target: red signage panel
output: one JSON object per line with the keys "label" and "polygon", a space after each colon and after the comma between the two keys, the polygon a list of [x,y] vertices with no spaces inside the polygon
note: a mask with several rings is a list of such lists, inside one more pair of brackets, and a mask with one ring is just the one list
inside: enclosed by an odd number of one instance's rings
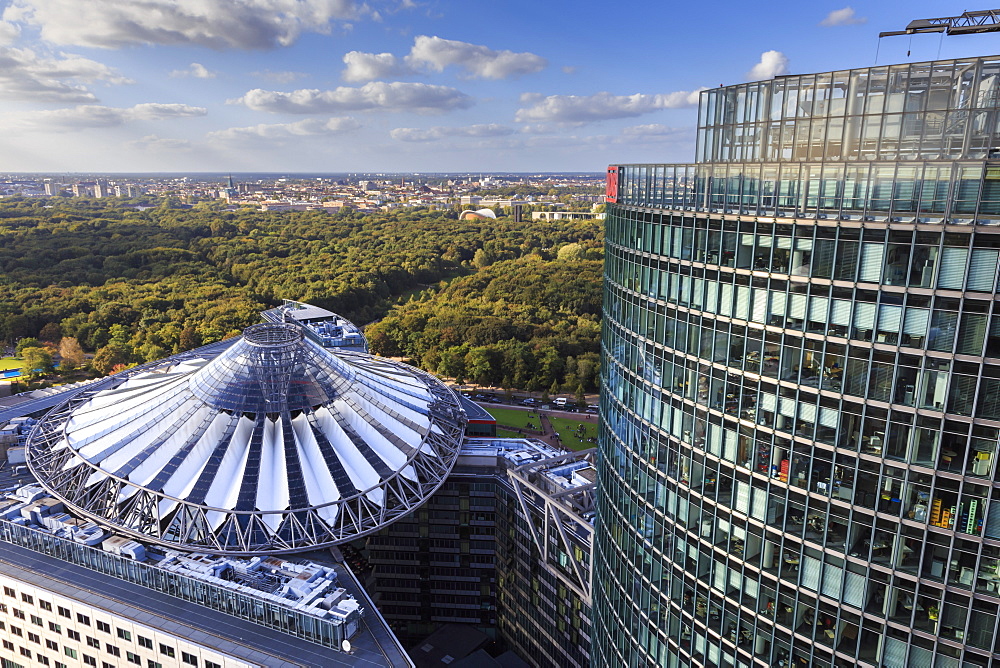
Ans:
{"label": "red signage panel", "polygon": [[606,202],[617,203],[618,199],[618,166],[609,166],[607,170],[606,181]]}

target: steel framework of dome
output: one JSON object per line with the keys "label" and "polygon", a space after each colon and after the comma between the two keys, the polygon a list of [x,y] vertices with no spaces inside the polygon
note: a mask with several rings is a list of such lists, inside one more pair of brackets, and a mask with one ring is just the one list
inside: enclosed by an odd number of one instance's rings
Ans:
{"label": "steel framework of dome", "polygon": [[112,530],[188,550],[237,554],[293,552],[339,543],[370,533],[414,510],[441,485],[457,459],[466,419],[456,396],[434,377],[406,365],[360,353],[332,353],[303,338],[301,330],[291,324],[262,324],[247,328],[242,338],[212,360],[195,356],[172,358],[113,376],[50,411],[28,437],[28,466],[43,485],[70,508]]}

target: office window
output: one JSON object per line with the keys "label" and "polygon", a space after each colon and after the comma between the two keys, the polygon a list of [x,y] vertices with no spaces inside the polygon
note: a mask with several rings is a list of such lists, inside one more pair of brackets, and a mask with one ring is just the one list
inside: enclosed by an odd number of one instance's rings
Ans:
{"label": "office window", "polygon": [[131,632],[121,628],[116,628],[117,636],[122,639],[127,641],[131,641]]}
{"label": "office window", "polygon": [[109,643],[106,643],[105,645],[107,653],[120,658],[120,648]]}
{"label": "office window", "polygon": [[41,639],[39,635],[35,633],[29,632],[27,633],[29,641],[35,642],[37,644],[41,644]]}
{"label": "office window", "polygon": [[45,643],[47,648],[49,649],[56,650],[58,651],[59,647],[58,643],[55,641],[48,639],[46,639]]}
{"label": "office window", "polygon": [[59,661],[55,661],[55,668],[67,668],[69,667],[65,664]]}
{"label": "office window", "polygon": [[21,646],[19,649],[20,654],[29,658],[31,658],[32,654],[31,650],[29,648]]}
{"label": "office window", "polygon": [[182,651],[182,663],[190,665],[195,666],[199,665],[197,657],[195,655]]}
{"label": "office window", "polygon": [[97,663],[96,658],[88,655],[84,654],[82,658],[83,662],[87,665],[96,667]]}
{"label": "office window", "polygon": [[107,623],[96,619],[96,625],[98,630],[110,634],[111,632],[111,626]]}
{"label": "office window", "polygon": [[68,647],[64,647],[63,650],[65,655],[69,656],[69,657],[74,659],[78,658],[78,654],[76,650]]}
{"label": "office window", "polygon": [[138,655],[127,650],[126,655],[127,661],[132,664],[141,665],[141,657]]}
{"label": "office window", "polygon": [[7,596],[12,597],[16,597],[16,594],[14,589],[10,587],[6,586],[4,586],[4,594]]}
{"label": "office window", "polygon": [[15,608],[13,610],[13,615],[17,618],[23,620],[27,619],[25,614],[22,610]]}
{"label": "office window", "polygon": [[90,626],[90,620],[89,616],[84,615],[78,612],[76,616],[78,622],[87,626]]}
{"label": "office window", "polygon": [[222,668],[221,664],[219,664],[209,660],[205,660],[205,668]]}
{"label": "office window", "polygon": [[102,668],[116,668],[113,664],[106,662],[102,662]]}
{"label": "office window", "polygon": [[20,637],[23,636],[23,632],[21,628],[15,626],[11,626],[10,629],[11,633]]}
{"label": "office window", "polygon": [[2,643],[4,648],[9,650],[13,650],[15,648],[14,647],[13,643],[7,640],[2,640]]}
{"label": "office window", "polygon": [[163,643],[159,643],[159,652],[169,657],[175,657],[175,652],[174,648]]}
{"label": "office window", "polygon": [[54,632],[57,633],[61,633],[61,625],[58,624],[50,621],[49,623],[48,621],[48,626],[49,630]]}
{"label": "office window", "polygon": [[7,614],[8,613],[8,609],[6,605],[7,604],[0,604],[0,612]]}
{"label": "office window", "polygon": [[71,613],[69,609],[61,606],[57,606],[57,613],[61,616],[67,618],[71,618]]}
{"label": "office window", "polygon": [[53,608],[52,604],[50,602],[43,600],[39,600],[38,604],[41,609],[51,612]]}
{"label": "office window", "polygon": [[142,647],[152,650],[153,648],[153,643],[151,639],[139,635],[137,638],[138,644]]}
{"label": "office window", "polygon": [[50,665],[49,658],[39,653],[36,653],[36,661],[42,665],[46,666]]}
{"label": "office window", "polygon": [[86,640],[87,645],[91,647],[98,648],[100,647],[100,641],[96,638],[88,636],[87,635]]}
{"label": "office window", "polygon": [[150,659],[151,660],[147,660],[147,668],[162,668],[162,664],[158,662],[154,661]]}
{"label": "office window", "polygon": [[67,636],[76,641],[79,642],[81,638],[80,634],[76,631],[71,629],[67,629]]}
{"label": "office window", "polygon": [[39,626],[43,626],[43,620],[40,616],[34,615],[30,615],[31,622],[36,625]]}
{"label": "office window", "polygon": [[21,598],[23,602],[25,602],[29,604],[33,604],[33,598],[30,594],[22,593]]}

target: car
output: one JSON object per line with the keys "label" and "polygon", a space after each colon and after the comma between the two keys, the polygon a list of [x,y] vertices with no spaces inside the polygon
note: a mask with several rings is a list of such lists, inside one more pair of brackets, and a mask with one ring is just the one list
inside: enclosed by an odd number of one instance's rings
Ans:
{"label": "car", "polygon": [[523,405],[530,406],[535,404],[536,400],[532,398],[529,397],[521,401],[522,406]]}
{"label": "car", "polygon": [[568,400],[563,397],[557,397],[552,402],[555,406],[559,407],[563,407],[567,405]]}
{"label": "car", "polygon": [[499,404],[504,402],[501,399],[494,397],[488,400],[489,403]]}

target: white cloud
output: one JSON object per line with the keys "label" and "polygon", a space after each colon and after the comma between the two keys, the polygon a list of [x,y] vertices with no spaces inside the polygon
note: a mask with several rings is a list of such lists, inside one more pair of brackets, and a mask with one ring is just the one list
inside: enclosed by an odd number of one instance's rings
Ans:
{"label": "white cloud", "polygon": [[13,0],[3,14],[4,20],[25,23],[39,27],[43,39],[56,44],[111,48],[141,44],[195,45],[213,48],[259,49],[291,45],[305,31],[327,33],[333,21],[359,18],[368,9],[352,0],[141,0]]}
{"label": "white cloud", "polygon": [[434,141],[450,137],[476,137],[474,138],[507,136],[515,133],[512,128],[498,124],[477,124],[468,126],[454,127],[438,126],[426,129],[410,128],[396,128],[389,133],[393,139],[409,142],[419,142]]}
{"label": "white cloud", "polygon": [[127,142],[127,146],[140,150],[155,153],[166,151],[186,151],[190,150],[192,146],[190,141],[170,138],[161,138],[154,134],[150,134],[139,139]]}
{"label": "white cloud", "polygon": [[414,73],[408,66],[391,53],[368,53],[357,51],[351,51],[343,56],[343,61],[347,66],[342,73],[342,77],[345,81],[356,83],[409,75]]}
{"label": "white cloud", "polygon": [[413,68],[426,67],[439,72],[452,65],[462,66],[472,78],[493,79],[507,79],[537,72],[546,67],[548,63],[544,58],[529,52],[516,53],[508,50],[496,51],[485,46],[437,37],[418,36],[405,60]]}
{"label": "white cloud", "polygon": [[195,107],[183,104],[144,103],[125,108],[110,107],[98,105],[80,105],[71,108],[33,112],[21,116],[21,127],[28,129],[63,130],[69,131],[84,128],[115,127],[134,121],[162,120],[171,118],[201,116],[207,115],[207,109],[200,107]]}
{"label": "white cloud", "polygon": [[783,53],[775,50],[763,52],[760,60],[746,75],[748,81],[754,81],[773,78],[773,77],[786,74],[790,71],[788,69],[789,59]]}
{"label": "white cloud", "polygon": [[852,7],[848,6],[841,9],[831,11],[820,23],[821,26],[831,27],[836,26],[857,25],[867,23],[867,17],[858,17]]}
{"label": "white cloud", "polygon": [[187,69],[171,71],[168,76],[172,78],[181,78],[190,77],[204,79],[210,79],[215,78],[217,74],[209,70],[203,65],[199,63],[191,63]]}
{"label": "white cloud", "polygon": [[437,113],[472,106],[472,98],[453,88],[419,83],[391,82],[371,82],[360,87],[341,87],[331,90],[301,89],[290,92],[269,91],[261,89],[250,90],[240,98],[228,101],[233,104],[242,104],[254,110],[281,113],[326,113],[340,111],[378,110],[393,111],[408,111],[420,113]]}
{"label": "white cloud", "polygon": [[6,46],[14,43],[20,34],[20,29],[16,25],[2,21],[0,21],[0,46]]}
{"label": "white cloud", "polygon": [[688,131],[685,129],[672,127],[661,124],[644,124],[622,128],[622,135],[629,137],[660,137],[674,135]]}
{"label": "white cloud", "polygon": [[525,94],[521,96],[521,103],[531,105],[517,110],[515,118],[518,122],[537,123],[555,123],[579,125],[587,123],[611,119],[633,117],[665,109],[697,106],[700,89],[692,92],[682,91],[656,95],[640,94],[617,96],[604,91],[589,96],[555,95],[544,97],[537,94]]}
{"label": "white cloud", "polygon": [[562,72],[566,74],[571,75],[576,73],[577,69],[575,66],[563,66],[561,69]]}
{"label": "white cloud", "polygon": [[441,72],[448,66],[459,66],[465,69],[469,78],[494,79],[514,78],[539,71],[547,66],[547,60],[529,52],[517,53],[508,50],[496,51],[485,46],[437,37],[417,36],[409,54],[402,59],[390,53],[368,53],[354,50],[344,55],[343,60],[347,66],[342,73],[343,80],[355,83],[418,74],[425,71]]}
{"label": "white cloud", "polygon": [[307,119],[297,122],[281,124],[259,124],[254,126],[231,128],[209,133],[208,138],[214,140],[230,141],[234,140],[239,141],[254,139],[264,139],[279,140],[295,137],[342,134],[359,129],[362,125],[351,117],[338,117],[325,120],[319,119]]}
{"label": "white cloud", "polygon": [[0,46],[0,94],[7,99],[70,103],[95,102],[97,97],[82,84],[100,81],[115,84],[132,83],[110,68],[98,62],[72,54],[62,54],[52,57],[42,56],[31,50]]}
{"label": "white cloud", "polygon": [[292,71],[274,71],[266,69],[263,70],[251,72],[251,76],[279,83],[286,84],[308,77],[307,73]]}

